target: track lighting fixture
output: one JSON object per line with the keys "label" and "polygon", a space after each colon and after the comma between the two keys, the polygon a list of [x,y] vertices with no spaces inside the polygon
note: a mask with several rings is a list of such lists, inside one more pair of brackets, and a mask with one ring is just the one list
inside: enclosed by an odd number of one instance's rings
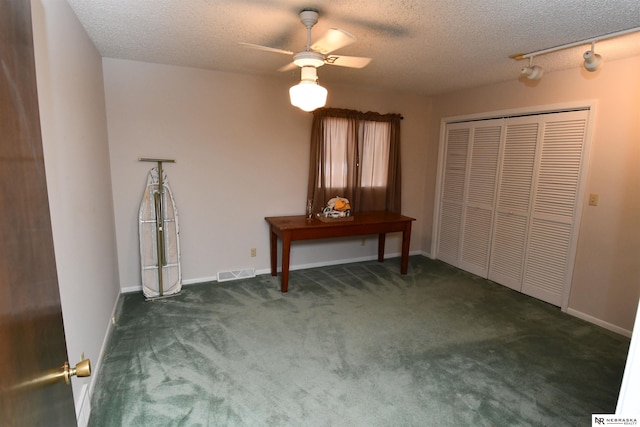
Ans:
{"label": "track lighting fixture", "polygon": [[595,42],[592,42],[591,50],[587,51],[583,54],[584,62],[584,66],[587,71],[592,72],[598,70],[602,63],[602,59],[600,55],[595,53],[594,50],[595,46]]}
{"label": "track lighting fixture", "polygon": [[529,67],[523,67],[521,70],[521,75],[525,76],[531,80],[538,80],[543,76],[544,70],[542,67],[532,64],[533,60],[533,56],[530,56]]}
{"label": "track lighting fixture", "polygon": [[602,57],[594,52],[595,46],[595,42],[633,33],[640,32],[640,27],[636,27],[595,37],[588,39],[575,42],[537,51],[521,54],[511,55],[510,58],[517,60],[529,58],[530,62],[528,67],[521,68],[521,74],[532,80],[537,80],[542,77],[543,71],[542,67],[532,65],[532,61],[533,57],[586,44],[591,42],[591,49],[587,51],[583,54],[584,61],[583,65],[587,71],[592,72],[596,71],[603,63]]}

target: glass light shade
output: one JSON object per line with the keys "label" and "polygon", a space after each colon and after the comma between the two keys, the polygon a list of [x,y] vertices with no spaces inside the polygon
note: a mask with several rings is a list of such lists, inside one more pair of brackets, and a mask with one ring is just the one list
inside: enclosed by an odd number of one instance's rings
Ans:
{"label": "glass light shade", "polygon": [[310,112],[325,105],[327,96],[327,89],[319,85],[315,81],[303,80],[296,85],[291,87],[289,91],[291,104],[299,108],[304,111]]}

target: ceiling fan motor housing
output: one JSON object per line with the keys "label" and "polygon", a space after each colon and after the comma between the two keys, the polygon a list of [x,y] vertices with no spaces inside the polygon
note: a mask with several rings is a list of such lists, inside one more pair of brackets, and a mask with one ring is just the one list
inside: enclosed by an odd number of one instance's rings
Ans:
{"label": "ceiling fan motor housing", "polygon": [[316,68],[321,66],[325,63],[323,55],[317,52],[309,51],[303,51],[305,52],[300,52],[294,55],[294,63],[299,67],[311,66]]}

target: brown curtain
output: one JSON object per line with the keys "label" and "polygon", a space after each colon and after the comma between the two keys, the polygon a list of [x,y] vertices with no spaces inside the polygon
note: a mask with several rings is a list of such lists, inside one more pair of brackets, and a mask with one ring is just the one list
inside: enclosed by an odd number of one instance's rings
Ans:
{"label": "brown curtain", "polygon": [[[313,212],[319,212],[330,198],[338,196],[349,199],[353,213],[369,211],[382,211],[401,212],[401,178],[400,155],[400,122],[402,118],[399,114],[381,114],[373,112],[366,113],[350,110],[330,108],[315,109],[311,134],[309,176],[308,191],[307,198],[312,200]],[[390,122],[390,134],[388,164],[386,187],[362,187],[360,181],[360,175],[358,170],[360,157],[358,139],[360,125],[362,121]],[[331,160],[327,145],[334,136],[325,119],[330,118],[340,118],[346,125],[347,174],[344,186],[334,186],[326,179],[327,165]]]}

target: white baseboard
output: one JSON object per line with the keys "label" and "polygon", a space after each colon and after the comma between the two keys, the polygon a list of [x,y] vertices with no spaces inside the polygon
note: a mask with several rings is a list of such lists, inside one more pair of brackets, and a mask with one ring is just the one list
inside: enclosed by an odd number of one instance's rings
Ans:
{"label": "white baseboard", "polygon": [[[324,261],[313,263],[300,264],[294,265],[290,265],[290,271],[301,270],[321,267],[337,265],[343,264],[347,264],[372,260],[377,259],[377,256],[368,256],[362,257],[336,260]],[[268,268],[266,269],[256,270],[256,274],[270,274],[271,270]],[[281,273],[281,266],[276,270]]]}
{"label": "white baseboard", "polygon": [[421,255],[427,258],[432,259],[436,259],[429,253],[431,252],[423,251],[417,251],[416,253],[417,255]]}
{"label": "white baseboard", "polygon": [[586,321],[604,328],[611,331],[627,337],[631,337],[632,331],[624,329],[620,327],[607,322],[587,314],[581,312],[571,308],[568,308],[566,312],[571,315]]}
{"label": "white baseboard", "polygon": [[217,281],[217,275],[213,276],[207,277],[192,279],[184,279],[182,283],[184,284],[182,285],[188,285],[202,283],[214,281]]}
{"label": "white baseboard", "polygon": [[82,387],[79,399],[75,403],[78,427],[87,427],[91,410],[90,402],[94,391],[101,366],[105,353],[107,349],[107,345],[112,334],[113,326],[115,324],[118,307],[120,300],[120,295],[118,295],[112,309],[111,316],[108,322],[97,361],[93,361],[91,365],[91,379],[88,385],[86,384]]}
{"label": "white baseboard", "polygon": [[[369,256],[345,259],[334,260],[303,264],[291,265],[290,267],[290,271],[301,270],[329,266],[361,262],[375,260],[377,259],[377,255],[371,255]],[[261,274],[270,274],[271,270],[268,268],[266,269],[256,270],[256,275]],[[385,258],[393,258],[400,257],[402,253],[392,253],[388,254],[385,254]],[[409,253],[410,256],[415,255],[423,255],[423,251],[414,251]],[[281,272],[280,266],[276,271]]]}
{"label": "white baseboard", "polygon": [[83,384],[80,397],[76,403],[76,418],[78,427],[87,427],[88,425],[91,410],[90,405],[90,397],[88,392],[89,388],[87,384]]}
{"label": "white baseboard", "polygon": [[[217,276],[210,276],[212,277],[207,277],[191,279],[184,279],[181,285],[186,286],[193,284],[205,283],[208,282],[217,281]],[[132,286],[121,288],[121,294],[131,293],[142,292],[142,285],[136,285]]]}
{"label": "white baseboard", "polygon": [[[300,270],[328,266],[353,263],[373,260],[377,259],[377,255],[371,255],[371,256],[325,261],[314,263],[299,264],[290,266],[290,271]],[[217,281],[217,276],[212,276],[208,277],[187,279],[183,279],[183,285],[189,285]],[[127,287],[121,288],[121,293],[127,293],[142,292],[142,285],[136,285]],[[427,252],[418,250],[409,252],[409,256],[419,255],[431,258],[430,254]],[[256,269],[254,274],[259,275],[270,274],[270,268]],[[385,258],[391,258],[400,257],[402,253],[392,253],[388,254],[385,254]],[[278,268],[277,272],[281,272],[281,268]]]}

